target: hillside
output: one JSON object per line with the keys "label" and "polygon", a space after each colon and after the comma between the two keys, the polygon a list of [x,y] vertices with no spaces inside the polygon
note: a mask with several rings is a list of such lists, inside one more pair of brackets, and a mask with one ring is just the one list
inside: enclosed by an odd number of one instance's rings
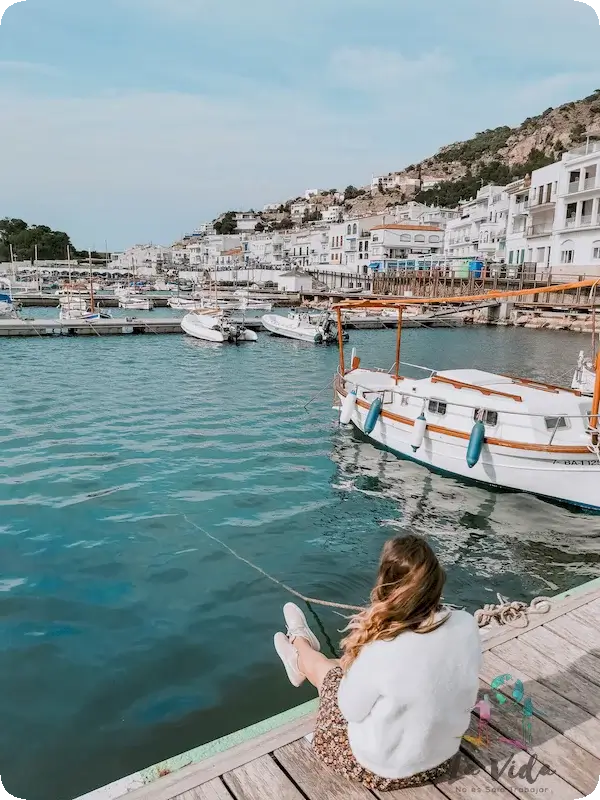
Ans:
{"label": "hillside", "polygon": [[[383,212],[387,208],[412,199],[431,204],[453,207],[461,200],[473,197],[483,182],[504,185],[541,167],[560,159],[563,152],[582,143],[587,131],[600,131],[600,90],[596,90],[593,94],[579,101],[571,102],[556,108],[548,108],[543,113],[527,119],[517,127],[504,126],[480,132],[470,139],[443,147],[433,156],[391,174],[409,182],[438,180],[438,185],[425,191],[419,191],[412,187],[379,190],[372,194],[369,186],[356,190],[351,186],[353,197],[346,196],[345,209],[357,215]],[[327,190],[311,200],[321,210],[334,202],[333,190]],[[283,205],[288,209],[294,199]],[[267,225],[272,222],[266,214]]]}

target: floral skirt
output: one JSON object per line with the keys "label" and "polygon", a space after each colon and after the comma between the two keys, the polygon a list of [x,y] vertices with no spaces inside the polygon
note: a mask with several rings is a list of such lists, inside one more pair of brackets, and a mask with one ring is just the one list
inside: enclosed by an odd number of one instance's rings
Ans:
{"label": "floral skirt", "polygon": [[338,689],[343,676],[342,668],[336,667],[326,675],[321,691],[320,704],[313,741],[313,747],[320,760],[328,767],[337,773],[353,781],[360,782],[370,789],[380,791],[394,791],[411,787],[417,787],[446,777],[452,764],[452,759],[433,769],[403,779],[387,779],[376,775],[360,765],[351,750],[348,735],[348,724],[342,715],[338,705]]}

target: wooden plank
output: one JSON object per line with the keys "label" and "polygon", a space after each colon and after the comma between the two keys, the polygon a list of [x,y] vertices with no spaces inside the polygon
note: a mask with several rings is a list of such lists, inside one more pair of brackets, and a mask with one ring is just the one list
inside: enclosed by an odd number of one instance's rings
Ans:
{"label": "wooden plank", "polygon": [[383,800],[444,800],[444,796],[433,784],[430,784],[419,787],[411,787],[392,792],[382,792],[374,791],[372,795]]}
{"label": "wooden plank", "polygon": [[312,800],[372,800],[372,794],[361,784],[351,782],[325,767],[318,759],[313,749],[304,738],[275,751],[273,756],[304,794]]}
{"label": "wooden plank", "polygon": [[[491,684],[495,677],[508,674],[513,676],[514,680],[520,679],[524,685],[526,696],[532,700],[534,717],[542,719],[553,728],[597,758],[599,762],[594,766],[600,778],[600,720],[537,681],[521,669],[515,670],[513,665],[489,652],[484,659],[481,676],[484,681]],[[512,686],[509,684],[498,689],[505,696],[512,697]],[[533,722],[534,731],[537,725]]]}
{"label": "wooden plank", "polygon": [[515,795],[495,780],[477,764],[466,753],[461,752],[456,772],[447,780],[436,784],[437,788],[450,800],[469,795],[493,795],[496,800],[514,800]]}
{"label": "wooden plank", "polygon": [[[526,643],[526,637],[522,637],[499,646],[490,652],[509,663],[521,673],[536,675],[538,681],[553,690],[558,694],[595,716],[600,716],[600,687],[579,674],[569,665],[565,668],[554,660],[555,652],[547,649],[552,658]],[[598,663],[597,677],[600,681],[600,659]],[[541,627],[540,631],[546,630]]]}
{"label": "wooden plank", "polygon": [[[533,731],[534,741],[531,750],[540,762],[550,768],[556,770],[561,777],[586,795],[590,793],[596,788],[600,774],[600,760],[595,757],[548,725],[542,720],[537,718],[532,721],[535,727]],[[494,730],[507,739],[519,741],[523,739],[523,717],[521,707],[511,699],[507,699],[501,715],[492,716],[490,738],[494,739]],[[489,684],[483,683],[483,692],[490,693]]]}
{"label": "wooden plank", "polygon": [[203,785],[183,793],[172,800],[232,800],[232,797],[221,780],[217,778]]}
{"label": "wooden plank", "polygon": [[[543,795],[546,800],[581,800],[581,792],[556,773],[546,774],[545,766],[534,756],[514,749],[492,737],[489,746],[481,750],[469,742],[463,741],[462,750],[481,768],[499,783],[518,797],[525,797],[534,793]],[[477,735],[475,726],[473,722],[469,731],[471,735]],[[557,769],[554,765],[551,769]]]}
{"label": "wooden plank", "polygon": [[569,674],[576,673],[583,676],[591,682],[600,686],[600,659],[589,653],[584,649],[563,638],[545,627],[540,627],[534,630],[526,632],[523,636],[519,637],[519,641],[523,642],[544,654],[551,654],[551,658],[562,667],[568,668]]}
{"label": "wooden plank", "polygon": [[248,762],[252,761],[313,731],[317,714],[313,713],[264,734],[214,756],[208,758],[197,764],[192,764],[180,770],[132,792],[127,795],[127,800],[170,800],[215,778]]}
{"label": "wooden plank", "polygon": [[589,626],[597,632],[600,632],[600,620],[596,614],[598,613],[593,610],[593,606],[591,604],[571,612],[571,615],[580,622]]}
{"label": "wooden plank", "polygon": [[265,755],[222,776],[225,784],[237,800],[304,800],[303,796],[281,769],[270,755]]}
{"label": "wooden plank", "polygon": [[519,636],[540,626],[559,618],[573,610],[581,608],[600,598],[600,589],[595,589],[588,592],[568,598],[554,605],[548,614],[541,614],[531,615],[528,627],[525,630],[522,626],[503,626],[498,634],[494,634],[488,639],[483,642],[483,650],[486,651],[515,637]]}
{"label": "wooden plank", "polygon": [[545,625],[548,629],[588,652],[593,648],[600,648],[600,631],[598,631],[588,624],[579,620],[571,613],[565,616],[547,623]]}

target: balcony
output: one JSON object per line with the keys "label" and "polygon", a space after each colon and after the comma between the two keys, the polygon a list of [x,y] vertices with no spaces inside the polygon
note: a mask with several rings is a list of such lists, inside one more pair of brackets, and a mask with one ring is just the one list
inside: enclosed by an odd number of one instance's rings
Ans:
{"label": "balcony", "polygon": [[592,176],[581,181],[574,181],[568,184],[567,194],[571,195],[582,192],[593,190],[600,188],[600,182],[596,176]]}
{"label": "balcony", "polygon": [[564,161],[571,161],[600,151],[600,141],[590,141],[585,144],[568,152],[564,156]]}
{"label": "balcony", "polygon": [[530,204],[530,210],[531,212],[539,210],[549,209],[556,204],[556,197],[553,193],[550,198],[543,198],[541,201],[537,199],[533,200]]}
{"label": "balcony", "polygon": [[527,237],[534,237],[548,235],[552,233],[552,224],[540,225],[534,225],[528,226],[526,233]]}
{"label": "balcony", "polygon": [[575,228],[577,223],[577,221],[576,217],[570,217],[565,220],[565,228],[568,229]]}
{"label": "balcony", "polygon": [[529,201],[524,201],[515,205],[515,215],[527,215],[529,208]]}

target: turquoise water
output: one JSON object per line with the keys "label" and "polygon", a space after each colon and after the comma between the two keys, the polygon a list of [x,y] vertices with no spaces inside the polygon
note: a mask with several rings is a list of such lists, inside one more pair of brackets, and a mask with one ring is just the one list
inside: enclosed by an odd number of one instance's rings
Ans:
{"label": "turquoise water", "polygon": [[[432,474],[413,463],[402,462],[337,426],[329,389],[304,411],[303,405],[333,378],[338,351],[262,336],[256,346],[222,347],[175,336],[6,340],[0,341],[0,556],[0,773],[8,791],[29,800],[65,800],[313,697],[310,689],[293,690],[272,651],[272,635],[280,626],[285,593],[224,552],[188,522],[211,533],[307,595],[356,604],[366,599],[380,548],[390,535],[410,531],[429,536],[449,572],[447,599],[474,609],[501,592],[520,599],[564,590],[600,574],[600,518],[523,495],[486,490]],[[403,354],[407,360],[439,368],[470,365],[564,382],[588,337],[509,329],[468,328],[461,330],[406,331]],[[393,359],[394,331],[351,333],[364,363],[389,367]],[[320,609],[318,623],[332,642],[343,620]]]}

